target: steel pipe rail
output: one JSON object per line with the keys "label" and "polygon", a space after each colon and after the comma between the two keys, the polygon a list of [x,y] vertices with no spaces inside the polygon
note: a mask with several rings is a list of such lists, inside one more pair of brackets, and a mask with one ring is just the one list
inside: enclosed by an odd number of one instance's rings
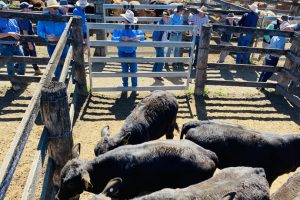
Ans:
{"label": "steel pipe rail", "polygon": [[104,78],[117,77],[185,77],[185,78],[190,75],[189,74],[188,72],[139,72],[133,73],[129,72],[125,73],[119,72],[92,72],[92,77],[100,77]]}
{"label": "steel pipe rail", "polygon": [[93,63],[99,63],[110,62],[114,62],[123,63],[121,62],[130,63],[153,63],[157,62],[159,63],[168,62],[177,63],[190,62],[190,57],[182,58],[184,57],[145,57],[129,58],[111,57],[91,57],[90,60]]}

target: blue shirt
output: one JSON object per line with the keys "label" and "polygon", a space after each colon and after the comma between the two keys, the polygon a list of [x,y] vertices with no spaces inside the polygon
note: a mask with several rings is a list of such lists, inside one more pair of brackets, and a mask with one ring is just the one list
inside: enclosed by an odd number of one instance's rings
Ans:
{"label": "blue shirt", "polygon": [[[166,31],[153,31],[152,38],[153,41],[161,41],[164,33]],[[164,25],[164,22],[162,18],[158,23],[158,25]]]}
{"label": "blue shirt", "polygon": [[182,25],[183,23],[183,18],[181,15],[180,17],[178,13],[174,13],[173,16],[172,14],[168,22],[168,25]]}
{"label": "blue shirt", "polygon": [[[120,38],[123,36],[126,36],[130,38],[134,38],[134,37],[138,36],[142,37],[139,39],[142,41],[145,39],[144,34],[141,30],[131,30],[128,29],[124,30],[114,30],[112,37],[112,40],[117,41],[124,41]],[[136,51],[137,47],[118,47],[118,50],[122,52],[128,53],[132,53]],[[129,40],[128,42],[130,42]]]}
{"label": "blue shirt", "polygon": [[258,14],[253,12],[248,12],[250,13],[245,13],[242,17],[238,23],[239,26],[250,27],[255,27],[257,26],[258,18]]}
{"label": "blue shirt", "polygon": [[[286,38],[282,36],[273,36],[271,39],[269,48],[281,49],[283,50],[285,48]],[[271,56],[279,57],[279,55],[273,55]]]}
{"label": "blue shirt", "polygon": [[18,20],[17,22],[20,29],[20,32],[23,36],[24,32],[22,31],[26,30],[24,31],[28,31],[28,35],[34,35],[34,31],[32,26],[32,22],[29,20]]}
{"label": "blue shirt", "polygon": [[[46,35],[54,35],[59,38],[62,34],[66,26],[66,22],[62,22],[48,21],[38,21],[37,30],[37,35],[47,40]],[[56,15],[60,15],[62,14],[58,14]],[[48,12],[47,14],[49,14]]]}
{"label": "blue shirt", "polygon": [[[17,21],[14,19],[0,18],[0,33],[5,33],[12,32],[19,33],[20,31],[19,27],[18,26]],[[9,41],[0,41],[0,44],[14,44],[17,42]]]}
{"label": "blue shirt", "polygon": [[82,19],[82,27],[83,33],[86,33],[87,32],[86,19],[86,15],[85,10],[80,7],[77,6],[73,11],[73,16],[80,16]]}

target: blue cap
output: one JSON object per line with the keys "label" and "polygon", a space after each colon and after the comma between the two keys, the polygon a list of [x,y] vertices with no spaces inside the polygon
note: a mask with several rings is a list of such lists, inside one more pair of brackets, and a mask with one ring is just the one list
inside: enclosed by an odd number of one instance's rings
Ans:
{"label": "blue cap", "polygon": [[26,2],[23,2],[20,4],[20,8],[23,9],[27,8],[31,8],[34,6]]}

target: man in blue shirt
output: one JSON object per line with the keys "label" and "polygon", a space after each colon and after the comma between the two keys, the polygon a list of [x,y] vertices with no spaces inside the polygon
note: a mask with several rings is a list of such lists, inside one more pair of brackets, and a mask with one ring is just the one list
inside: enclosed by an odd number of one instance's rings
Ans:
{"label": "man in blue shirt", "polygon": [[[285,47],[286,39],[284,36],[273,36],[271,39],[269,48],[282,49],[286,48]],[[279,59],[279,55],[273,54],[275,55],[268,54],[265,59],[265,64],[268,65],[276,67],[278,63]],[[294,31],[294,27],[289,24],[288,22],[284,21],[280,24],[280,30],[287,31]],[[260,76],[258,81],[261,82],[265,82],[272,76],[273,72],[267,72],[263,71]]]}
{"label": "man in blue shirt", "polygon": [[[9,39],[14,38],[15,40],[19,40],[20,36],[20,31],[16,20],[12,19],[2,18],[0,18],[0,38],[5,38]],[[0,52],[2,56],[14,56],[12,55],[20,56],[24,56],[24,54],[20,46],[18,41],[0,41]],[[15,75],[14,68],[14,63],[7,63],[7,71],[8,75]],[[22,75],[26,74],[25,73],[26,65],[23,63],[19,63],[19,68],[18,66],[17,74]],[[2,1],[0,1],[0,12],[7,12],[8,10],[8,6]],[[21,89],[20,85],[17,84],[12,82],[12,86],[13,90],[17,90]]]}
{"label": "man in blue shirt", "polygon": [[[185,9],[183,5],[179,5],[174,11],[175,13],[172,15],[171,16],[169,22],[168,20],[168,25],[182,25],[183,23],[183,18],[182,16],[185,11]],[[182,32],[178,31],[174,31],[170,33],[169,41],[178,41],[178,42],[182,40]],[[174,57],[180,57],[180,50],[179,48],[175,48],[174,53]],[[166,57],[170,57],[171,53],[171,51],[174,49],[169,47],[166,56]]]}
{"label": "man in blue shirt", "polygon": [[76,6],[74,10],[73,11],[73,16],[80,16],[82,19],[82,26],[84,42],[84,50],[88,49],[87,48],[87,35],[86,16],[85,9],[87,5],[88,7],[89,3],[86,1],[88,0],[79,0],[76,2]]}
{"label": "man in blue shirt", "polygon": [[[38,21],[37,30],[37,34],[44,39],[49,42],[58,42],[66,26],[66,22],[45,21]],[[60,5],[58,4],[56,0],[48,0],[47,2],[47,6],[48,12],[44,14],[49,15],[61,15],[59,12]],[[57,44],[47,44],[47,48],[49,56],[51,57],[55,49],[56,45]],[[62,69],[63,65],[59,64],[56,69],[55,72],[55,78],[58,80],[60,76]],[[61,58],[66,58],[69,46],[66,44],[62,53]]]}
{"label": "man in blue shirt", "polygon": [[[21,35],[34,35],[34,31],[32,26],[32,22],[29,20],[18,20],[18,27],[19,25]],[[22,48],[25,56],[28,56],[37,57],[36,49],[35,47],[35,43],[33,42],[23,42],[22,44]],[[31,12],[32,5],[31,5],[26,2],[22,2],[20,5],[21,11],[26,13]],[[32,64],[35,74],[33,75],[42,75],[42,73],[39,68],[37,64]]]}
{"label": "man in blue shirt", "polygon": [[[254,2],[253,4],[249,6],[250,12],[244,14],[238,23],[239,26],[250,27],[255,27],[257,26],[258,16],[258,8],[256,4]],[[238,46],[248,46],[249,48],[252,38],[252,34],[250,33],[244,34],[246,33],[241,33],[240,37],[238,39]],[[249,64],[249,53],[245,52],[246,53],[242,53],[238,52],[237,54],[236,63],[239,64]]]}
{"label": "man in blue shirt", "polygon": [[[134,30],[126,29],[124,30],[114,30],[112,37],[112,40],[123,42],[124,41],[128,42],[133,41],[143,41],[145,38],[143,32],[139,30]],[[136,51],[137,47],[133,47],[129,46],[129,47],[120,46],[119,48],[118,46],[118,56],[121,58],[136,58]],[[121,18],[122,16],[124,18],[123,22],[125,25],[134,24],[137,22],[137,18],[133,16],[135,15],[134,14],[131,10],[127,10],[125,14],[121,14]],[[122,72],[125,73],[129,71],[134,73],[137,72],[137,63],[121,63],[122,68]],[[136,87],[137,85],[137,77],[131,77],[132,87]],[[122,78],[123,82],[123,86],[128,88],[128,77],[124,77]]]}

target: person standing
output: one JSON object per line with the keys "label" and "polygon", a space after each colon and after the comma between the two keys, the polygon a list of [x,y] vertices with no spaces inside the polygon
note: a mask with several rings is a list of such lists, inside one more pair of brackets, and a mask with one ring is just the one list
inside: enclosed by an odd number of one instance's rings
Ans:
{"label": "person standing", "polygon": [[[232,35],[232,33],[228,31],[222,33],[221,38],[220,44],[223,45],[232,45],[230,41],[231,41]],[[224,25],[232,26],[236,26],[237,25],[235,21],[234,20],[234,13],[229,13],[226,18]],[[222,50],[221,51],[220,56],[218,62],[219,63],[224,63],[225,60],[228,55],[229,55],[230,51]]]}
{"label": "person standing", "polygon": [[[284,36],[273,36],[271,39],[269,48],[282,49],[286,48],[285,47],[286,39]],[[279,59],[280,56],[276,54],[272,55],[273,54],[268,54],[265,58],[264,64],[275,67],[277,66]],[[294,31],[294,27],[287,22],[285,21],[283,22],[282,22],[280,26],[280,30],[285,31]],[[258,81],[261,82],[265,82],[272,76],[273,72],[267,72],[263,71],[260,76]]]}
{"label": "person standing", "polygon": [[[258,8],[256,4],[254,2],[253,4],[249,6],[249,12],[244,14],[238,23],[239,26],[248,27],[254,27],[254,29],[257,25],[258,19]],[[244,46],[249,47],[251,43],[252,37],[252,33],[241,33],[239,38],[238,39],[238,46]],[[249,64],[249,53],[247,52],[243,53],[239,52],[237,53],[236,64]]]}
{"label": "person standing", "polygon": [[[51,57],[55,49],[56,45],[55,43],[58,42],[66,26],[66,22],[45,21],[38,21],[37,30],[37,35],[49,42],[53,42],[47,45],[47,50],[50,57]],[[47,8],[48,12],[44,14],[49,15],[57,15],[61,16],[62,15],[59,11],[60,6],[57,2],[56,0],[48,0],[47,3]],[[56,80],[60,80],[59,79],[63,66],[62,64],[58,64],[58,65],[55,71],[55,76]],[[69,46],[66,44],[64,48],[62,53],[61,58],[66,58]]]}
{"label": "person standing", "polygon": [[[35,34],[33,29],[32,22],[29,20],[18,20],[17,22],[20,29],[21,36],[22,35],[33,35]],[[36,49],[35,44],[34,42],[22,42],[22,48],[25,56],[37,57]],[[20,5],[21,11],[22,12],[26,13],[31,12],[31,8],[34,7],[26,2],[22,2]],[[39,68],[37,64],[32,64],[33,68],[35,72],[34,75],[39,76],[37,75],[42,75],[42,73]],[[19,67],[18,65],[17,67]]]}
{"label": "person standing", "polygon": [[[153,42],[154,41],[161,41],[163,42],[168,40],[167,37],[168,32],[166,31],[154,31],[152,35]],[[162,15],[162,19],[156,24],[159,25],[167,25],[170,18],[170,16],[168,12],[166,11],[164,11]],[[162,71],[164,64],[165,63],[154,63],[153,67],[152,72],[162,72]],[[156,57],[164,57],[164,47],[155,47],[156,53]],[[154,78],[160,81],[162,81],[165,80],[161,77],[156,77]]]}
{"label": "person standing", "polygon": [[[24,56],[24,54],[20,46],[18,41],[20,38],[20,30],[18,26],[17,21],[14,19],[0,18],[0,38],[13,38],[17,41],[0,41],[0,52],[2,56],[7,56],[9,57],[14,55],[19,56]],[[14,68],[14,64],[13,62],[9,62],[8,64],[7,62],[7,73],[12,76],[15,75]],[[21,75],[25,75],[26,65],[23,63],[19,63],[19,66],[17,70],[17,74]],[[0,1],[0,12],[7,12],[8,10],[8,5],[6,4],[2,1]],[[12,85],[12,89],[16,91],[21,89],[20,85],[12,81],[11,83]]]}
{"label": "person standing", "polygon": [[[171,16],[169,22],[168,20],[168,25],[181,25],[183,24],[183,20],[182,16],[185,11],[185,9],[183,5],[179,5],[174,10],[175,13],[172,15]],[[180,42],[182,39],[182,32],[180,31],[172,31],[170,34],[169,41],[175,41]],[[180,50],[179,48],[175,48],[174,53],[174,57],[180,57]],[[170,57],[171,53],[171,52],[173,49],[171,46],[167,51],[166,57]]]}
{"label": "person standing", "polygon": [[69,10],[70,8],[74,8],[74,6],[67,3],[69,2],[66,0],[60,0],[59,5],[60,3],[61,9],[61,11],[63,15],[68,15]]}
{"label": "person standing", "polygon": [[89,4],[87,1],[88,0],[79,0],[76,2],[76,6],[74,10],[73,11],[73,16],[80,16],[82,19],[82,27],[84,43],[84,50],[88,49],[87,48],[87,29],[86,22],[87,24],[85,9]]}
{"label": "person standing", "polygon": [[[191,25],[196,25],[196,33],[195,44],[195,48],[194,61],[192,65],[195,67],[197,65],[198,59],[199,44],[201,31],[202,30],[202,26],[203,24],[207,24],[209,22],[208,13],[203,11],[202,9],[197,9],[198,13],[199,14],[195,14],[189,19],[188,23]],[[190,52],[193,53],[193,51]]]}
{"label": "person standing", "polygon": [[[140,30],[136,30],[126,29],[124,30],[115,30],[113,31],[112,40],[117,41],[123,42],[142,41],[145,39],[143,32]],[[118,47],[118,56],[121,58],[136,58],[136,51],[137,47],[127,46],[122,46]],[[134,18],[134,13],[130,10],[126,10],[126,14],[122,14],[119,16],[123,17],[123,22],[125,25],[136,24],[138,20],[135,16]],[[136,73],[137,71],[137,63],[128,63],[122,62],[124,63],[121,63],[123,73],[129,72]],[[132,87],[136,87],[137,85],[137,77],[131,77]],[[128,88],[128,77],[124,77],[122,78],[123,82],[123,86]]]}

